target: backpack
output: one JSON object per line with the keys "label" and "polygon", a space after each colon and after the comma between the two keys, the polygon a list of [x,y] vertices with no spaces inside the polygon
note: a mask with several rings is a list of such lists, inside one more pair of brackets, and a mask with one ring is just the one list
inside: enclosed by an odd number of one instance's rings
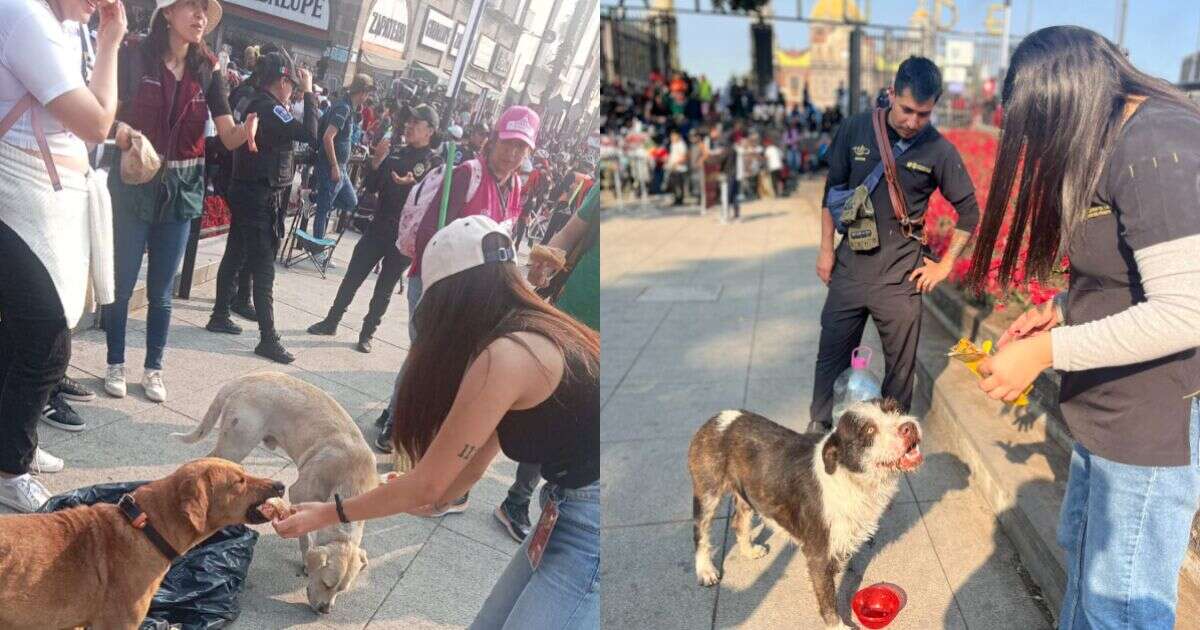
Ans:
{"label": "backpack", "polygon": [[[415,258],[417,231],[427,213],[433,208],[436,213],[440,207],[444,178],[453,176],[453,165],[448,176],[446,166],[442,165],[430,170],[418,184],[411,189],[401,212],[397,247],[402,254],[410,258]],[[483,171],[479,160],[471,160],[465,163],[470,165],[471,174],[466,199],[471,200],[477,192],[481,183]]]}

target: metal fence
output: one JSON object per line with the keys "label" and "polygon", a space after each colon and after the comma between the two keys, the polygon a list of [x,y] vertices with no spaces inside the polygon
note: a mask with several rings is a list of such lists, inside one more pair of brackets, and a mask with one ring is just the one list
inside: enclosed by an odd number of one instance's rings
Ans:
{"label": "metal fence", "polygon": [[[1001,37],[984,33],[939,32],[934,35],[922,30],[879,27],[865,25],[861,27],[860,51],[861,57],[859,84],[860,112],[863,98],[869,108],[880,90],[891,85],[899,65],[910,56],[923,56],[933,59],[941,68],[943,75],[944,94],[935,111],[940,126],[966,126],[977,116],[987,123],[1003,78],[1004,65]],[[1020,41],[1020,37],[1012,37],[1009,44],[1010,53]]]}

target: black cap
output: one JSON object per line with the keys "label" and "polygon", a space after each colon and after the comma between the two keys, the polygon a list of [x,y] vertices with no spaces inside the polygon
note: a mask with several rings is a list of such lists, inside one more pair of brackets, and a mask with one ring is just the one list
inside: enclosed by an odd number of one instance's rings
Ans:
{"label": "black cap", "polygon": [[259,60],[254,72],[258,85],[265,87],[281,77],[289,78],[294,83],[299,84],[299,77],[294,62],[284,51],[280,50],[264,54]]}
{"label": "black cap", "polygon": [[411,116],[413,120],[422,120],[428,123],[431,128],[435,130],[439,129],[439,117],[437,112],[433,108],[426,104],[422,104],[411,109]]}
{"label": "black cap", "polygon": [[470,126],[468,135],[488,135],[490,131],[487,125],[481,121]]}

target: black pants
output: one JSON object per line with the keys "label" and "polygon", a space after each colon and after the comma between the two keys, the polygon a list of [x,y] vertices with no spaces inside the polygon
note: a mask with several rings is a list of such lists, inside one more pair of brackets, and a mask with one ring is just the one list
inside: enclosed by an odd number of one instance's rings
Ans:
{"label": "black pants", "polygon": [[57,290],[46,269],[21,238],[6,225],[0,221],[0,313],[0,472],[16,475],[28,473],[38,443],[37,424],[47,402],[66,371],[71,351],[70,334]]}
{"label": "black pants", "polygon": [[373,336],[389,306],[391,297],[412,260],[401,254],[396,247],[396,237],[387,235],[378,235],[368,230],[367,234],[355,245],[349,265],[327,317],[332,320],[340,321],[357,292],[376,264],[382,262],[382,269],[375,283],[373,294],[361,333],[363,337]]}
{"label": "black pants", "polygon": [[253,274],[248,267],[244,267],[238,275],[236,292],[231,301],[235,303],[250,305],[252,296],[252,280]]}
{"label": "black pants", "polygon": [[[216,299],[213,312],[214,317],[228,318],[238,276],[243,269],[247,269],[253,277],[252,295],[261,337],[266,338],[276,335],[273,313],[273,284],[275,273],[274,260],[281,242],[278,223],[266,224],[262,217],[277,216],[282,193],[266,186],[248,185],[235,181],[231,187],[229,198],[233,220],[227,239],[227,246],[218,270]],[[251,217],[260,219],[256,221],[246,220]]]}
{"label": "black pants", "polygon": [[815,372],[814,391],[810,411],[812,421],[832,425],[833,385],[839,374],[849,367],[853,350],[860,344],[868,315],[874,320],[879,332],[885,358],[885,377],[881,387],[883,396],[895,399],[907,411],[912,403],[916,355],[921,325],[922,303],[920,294],[912,282],[890,285],[877,285],[851,279],[835,270],[821,317],[821,333]]}

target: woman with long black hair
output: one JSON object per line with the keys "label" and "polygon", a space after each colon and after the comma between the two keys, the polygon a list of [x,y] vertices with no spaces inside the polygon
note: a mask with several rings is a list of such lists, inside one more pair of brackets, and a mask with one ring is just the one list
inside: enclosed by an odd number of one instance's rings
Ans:
{"label": "woman with long black hair", "polygon": [[1178,573],[1188,546],[1191,524],[1200,502],[1200,328],[1200,137],[1200,108],[1167,83],[1138,71],[1114,43],[1087,29],[1065,26],[1042,29],[1025,38],[1014,52],[1002,92],[1004,121],[989,198],[968,280],[978,291],[983,286],[1015,185],[1017,189],[1011,229],[999,270],[1001,285],[1011,284],[1027,236],[1027,276],[1044,279],[1065,254],[1069,257],[1070,289],[1046,305],[1024,314],[1000,339],[1000,351],[981,365],[981,387],[993,398],[1013,401],[1045,368],[1061,371],[1060,407],[1075,441],[1057,539],[1066,552],[1067,581],[1059,628],[1174,628]]}
{"label": "woman with long black hair", "polygon": [[146,252],[148,252],[146,346],[142,384],[148,400],[163,403],[167,396],[163,375],[163,358],[170,324],[175,273],[180,267],[190,234],[192,220],[202,215],[205,190],[205,123],[211,116],[222,145],[230,151],[244,144],[253,133],[254,119],[237,126],[231,114],[228,86],[224,74],[214,70],[217,59],[202,39],[217,26],[223,12],[217,0],[157,0],[147,39],[121,49],[118,86],[119,98],[117,145],[124,150],[129,146],[131,128],[145,135],[165,163],[159,175],[143,185],[129,185],[122,180],[119,168],[110,170],[108,184],[113,200],[116,283],[116,300],[103,311],[107,348],[106,392],[115,397],[125,397],[127,390],[124,367],[129,304]]}
{"label": "woman with long black hair", "polygon": [[423,254],[422,279],[427,283],[415,313],[416,336],[402,372],[395,408],[404,421],[396,425],[392,442],[417,462],[413,470],[392,482],[357,497],[295,506],[298,513],[274,524],[279,534],[291,538],[338,523],[384,517],[400,513],[427,514],[431,506],[462,497],[479,480],[499,451],[521,463],[540,464],[545,483],[541,496],[543,518],[510,562],[471,628],[596,628],[599,624],[599,334],[537,297],[520,273],[508,231],[486,215],[472,215],[452,222],[433,236]]}

